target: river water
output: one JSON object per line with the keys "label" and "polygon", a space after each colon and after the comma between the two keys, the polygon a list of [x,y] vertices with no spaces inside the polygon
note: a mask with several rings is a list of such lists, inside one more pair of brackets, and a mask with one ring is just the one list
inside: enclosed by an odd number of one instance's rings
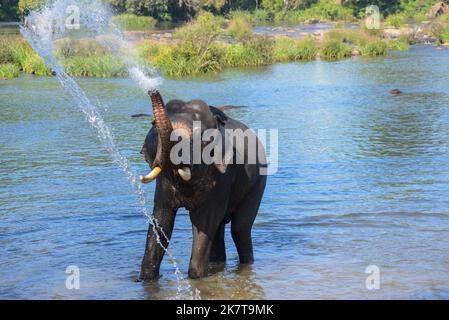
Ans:
{"label": "river water", "polygon": [[[227,229],[228,262],[225,270],[201,280],[189,280],[192,287],[200,290],[202,299],[229,298],[259,299],[340,298],[449,298],[449,50],[438,50],[430,46],[416,46],[409,52],[369,59],[355,58],[338,62],[316,62],[274,65],[265,68],[231,70],[219,75],[185,80],[166,80],[161,88],[164,98],[204,99],[213,105],[241,104],[249,107],[226,112],[254,128],[279,129],[279,171],[269,179],[262,205],[253,230],[256,262],[252,267],[239,268],[235,249]],[[170,299],[176,297],[178,286],[171,262],[164,259],[160,282],[153,284],[136,283],[148,226],[125,176],[113,162],[69,95],[64,93],[55,77],[23,76],[0,84],[0,298],[27,298],[60,299],[67,298]],[[151,112],[149,100],[129,79],[82,79],[77,81],[93,102],[101,105],[103,116],[112,129],[118,149],[130,160],[133,170],[145,174],[149,169],[139,152],[151,122],[146,118],[131,119],[130,114]],[[191,248],[191,227],[187,213],[182,209],[178,214],[171,247],[182,272],[186,276]],[[66,290],[66,268],[72,264],[80,268],[80,290]],[[368,290],[366,268],[373,265],[380,271],[379,289]],[[405,93],[394,97],[387,92],[398,87]],[[155,189],[153,184],[145,187],[151,200]]]}

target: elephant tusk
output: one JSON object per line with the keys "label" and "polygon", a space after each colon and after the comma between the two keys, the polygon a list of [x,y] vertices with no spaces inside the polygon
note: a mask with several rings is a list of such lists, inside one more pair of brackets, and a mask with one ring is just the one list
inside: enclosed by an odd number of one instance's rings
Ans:
{"label": "elephant tusk", "polygon": [[191,178],[191,171],[189,167],[185,167],[181,169],[178,169],[178,172],[181,177],[184,181],[189,181]]}
{"label": "elephant tusk", "polygon": [[157,177],[160,173],[162,171],[160,167],[158,166],[156,166],[148,175],[144,176],[140,176],[140,181],[143,183],[148,183],[152,181],[157,178]]}

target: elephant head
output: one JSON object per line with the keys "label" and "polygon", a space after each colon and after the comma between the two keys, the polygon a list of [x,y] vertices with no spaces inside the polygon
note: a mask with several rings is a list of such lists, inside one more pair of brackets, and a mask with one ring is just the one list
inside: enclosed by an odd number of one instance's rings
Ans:
{"label": "elephant head", "polygon": [[[191,146],[189,157],[190,161],[177,163],[173,163],[170,158],[170,152],[176,141],[171,141],[170,137],[173,131],[182,132],[192,142],[192,137],[194,130],[193,122],[196,121],[200,124],[201,133],[208,129],[218,129],[224,142],[224,129],[223,124],[227,117],[222,111],[210,106],[201,100],[194,100],[187,102],[179,100],[171,100],[165,105],[159,91],[149,91],[151,99],[154,117],[153,125],[146,138],[141,152],[152,169],[148,175],[139,177],[142,183],[149,183],[158,177],[161,173],[166,176],[184,183],[188,184],[191,180],[200,179],[209,171],[211,166],[203,163],[194,163],[191,159],[195,159],[192,153],[196,150]],[[227,165],[223,162],[214,163],[214,167],[221,173],[225,173]],[[201,148],[208,144],[203,142]]]}

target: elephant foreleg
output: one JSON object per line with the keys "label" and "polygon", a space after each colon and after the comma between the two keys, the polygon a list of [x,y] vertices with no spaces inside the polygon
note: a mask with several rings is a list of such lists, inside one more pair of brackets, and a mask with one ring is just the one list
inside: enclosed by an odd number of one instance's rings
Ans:
{"label": "elephant foreleg", "polygon": [[210,254],[212,245],[213,237],[212,238],[206,233],[200,230],[193,224],[193,235],[192,252],[190,261],[188,274],[190,278],[197,278],[206,277],[208,274],[208,267]]}
{"label": "elephant foreleg", "polygon": [[173,229],[177,209],[170,205],[168,201],[160,200],[168,197],[161,198],[161,192],[158,186],[156,187],[155,206],[153,216],[155,225],[150,224],[148,230],[145,251],[141,266],[140,280],[155,280],[159,278],[159,271],[161,262],[165,253],[165,248],[167,248]]}

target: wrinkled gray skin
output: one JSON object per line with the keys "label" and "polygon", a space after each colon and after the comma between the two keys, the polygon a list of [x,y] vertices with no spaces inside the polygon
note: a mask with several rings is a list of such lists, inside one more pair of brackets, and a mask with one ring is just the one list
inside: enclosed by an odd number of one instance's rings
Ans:
{"label": "wrinkled gray skin", "polygon": [[[231,222],[231,234],[236,246],[241,264],[252,264],[254,259],[251,232],[252,226],[258,211],[266,183],[266,176],[260,175],[259,170],[264,164],[232,164],[224,165],[188,164],[174,165],[169,161],[164,166],[156,181],[153,216],[163,229],[166,236],[171,239],[177,208],[185,207],[189,212],[192,228],[193,242],[188,274],[192,278],[198,278],[208,276],[209,262],[218,263],[224,263],[226,259],[224,236],[225,224]],[[172,125],[175,121],[183,123],[191,128],[194,120],[202,122],[202,130],[210,128],[217,128],[221,130],[224,137],[224,129],[248,129],[245,125],[227,116],[219,109],[212,107],[200,100],[193,100],[186,103],[179,100],[172,100],[164,107]],[[155,280],[159,278],[159,270],[164,251],[157,242],[153,228],[149,226],[145,251],[141,267],[140,280]],[[158,129],[153,121],[153,125],[146,138],[141,152],[151,167],[158,162],[158,145],[161,141],[158,136]],[[190,166],[192,174],[191,180],[186,182],[177,174],[177,169],[186,165]],[[164,236],[158,231],[162,244],[168,246]],[[265,164],[265,157],[261,160]]]}

